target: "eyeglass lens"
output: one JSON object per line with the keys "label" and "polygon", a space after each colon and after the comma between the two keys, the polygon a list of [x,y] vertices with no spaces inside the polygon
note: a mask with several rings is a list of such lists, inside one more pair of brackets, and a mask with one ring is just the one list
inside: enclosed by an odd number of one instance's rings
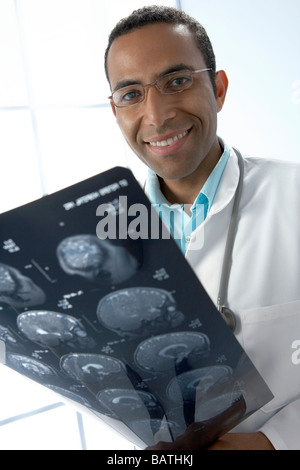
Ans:
{"label": "eyeglass lens", "polygon": [[[162,94],[173,94],[178,93],[190,87],[193,81],[192,77],[192,73],[189,71],[179,71],[179,72],[168,74],[160,78],[155,82],[150,85],[156,86]],[[145,92],[145,88],[149,85],[144,86],[137,84],[125,87],[113,93],[113,98],[114,102],[117,106],[124,107],[133,105],[138,103],[144,99]]]}

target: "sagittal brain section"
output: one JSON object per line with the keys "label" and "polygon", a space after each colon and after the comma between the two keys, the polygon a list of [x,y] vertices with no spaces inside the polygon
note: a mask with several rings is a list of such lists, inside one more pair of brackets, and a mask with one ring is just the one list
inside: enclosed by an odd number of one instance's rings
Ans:
{"label": "sagittal brain section", "polygon": [[9,329],[1,325],[0,326],[0,340],[5,342],[6,348],[10,350],[10,349],[14,350],[15,346],[17,349],[18,343],[18,341],[15,335],[9,331]]}
{"label": "sagittal brain section", "polygon": [[17,269],[11,266],[1,263],[0,264],[0,303],[4,303],[17,308],[23,308],[36,305],[39,305],[45,302],[46,296],[42,289],[33,282],[31,278],[25,276]]}
{"label": "sagittal brain section", "polygon": [[109,240],[99,240],[96,235],[84,234],[67,237],[62,240],[57,248],[57,258],[62,269],[69,275],[78,275],[92,282],[101,282],[109,284],[117,284],[126,281],[136,274],[139,267],[137,259],[128,252],[125,247],[113,245]]}
{"label": "sagittal brain section", "polygon": [[96,394],[102,389],[111,388],[116,386],[126,388],[131,386],[126,372],[126,368],[123,362],[115,358],[98,354],[88,354],[84,353],[80,354],[73,354],[71,353],[61,358],[61,367],[69,376],[82,382],[91,390]]}
{"label": "sagittal brain section", "polygon": [[171,369],[178,369],[192,366],[193,362],[208,355],[210,347],[209,339],[205,334],[193,332],[175,332],[167,334],[152,337],[142,342],[137,348],[135,354],[135,361],[140,367],[148,371],[161,372]]}
{"label": "sagittal brain section", "polygon": [[196,400],[201,400],[204,396],[207,398],[211,392],[213,395],[221,389],[224,389],[226,384],[231,385],[232,369],[228,366],[220,366],[214,365],[214,366],[199,368],[185,372],[172,379],[167,388],[167,393],[171,401],[182,403],[182,401],[195,403]]}
{"label": "sagittal brain section", "polygon": [[184,320],[184,315],[177,307],[176,303],[172,295],[168,292],[161,289],[141,287],[137,287],[117,291],[102,298],[97,307],[97,315],[99,322],[107,328],[121,335],[142,335],[143,333],[158,332],[163,328],[174,327],[179,326]]}
{"label": "sagittal brain section", "polygon": [[109,409],[114,412],[115,415],[123,418],[130,422],[137,416],[144,419],[155,416],[159,417],[163,416],[163,411],[157,400],[153,394],[141,391],[137,391],[133,389],[118,389],[114,388],[114,389],[101,390],[97,396],[98,400]]}
{"label": "sagittal brain section", "polygon": [[57,348],[60,346],[64,346],[68,347],[72,350],[82,350],[86,348],[90,348],[95,347],[95,341],[89,337],[85,329],[79,320],[72,316],[51,311],[37,311],[28,311],[21,314],[17,317],[17,324],[19,329],[25,337],[34,342],[48,348]]}
{"label": "sagittal brain section", "polygon": [[[242,411],[242,414],[245,410],[245,405],[244,401],[243,396],[240,391],[231,391],[227,393],[225,393],[210,399],[202,403],[196,408],[195,415],[195,420],[200,422],[211,420],[221,415],[228,410],[235,410],[229,418],[233,423],[237,418],[237,414],[239,418]],[[226,421],[227,426],[229,421]]]}
{"label": "sagittal brain section", "polygon": [[8,366],[20,373],[34,380],[41,381],[41,382],[45,381],[49,378],[56,377],[57,375],[56,371],[50,366],[38,360],[20,354],[8,353],[6,357],[6,362]]}

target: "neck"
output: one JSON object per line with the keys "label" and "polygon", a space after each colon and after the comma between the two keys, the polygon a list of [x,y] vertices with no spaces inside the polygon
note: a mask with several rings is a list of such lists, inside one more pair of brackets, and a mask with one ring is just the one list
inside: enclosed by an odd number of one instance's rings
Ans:
{"label": "neck", "polygon": [[159,178],[161,190],[168,201],[172,204],[193,204],[200,191],[222,155],[223,150],[217,140],[216,143],[194,172],[182,178],[171,180]]}

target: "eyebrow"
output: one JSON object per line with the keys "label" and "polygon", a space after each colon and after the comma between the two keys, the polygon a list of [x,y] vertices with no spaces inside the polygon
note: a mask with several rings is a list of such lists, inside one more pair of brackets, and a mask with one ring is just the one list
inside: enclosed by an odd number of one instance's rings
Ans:
{"label": "eyebrow", "polygon": [[[195,68],[189,65],[182,63],[178,64],[175,64],[170,66],[161,72],[157,77],[157,79],[160,78],[165,75],[182,70],[189,70],[194,72]],[[118,81],[113,91],[114,92],[125,87],[133,85],[138,85],[136,84],[142,85],[142,83],[136,80],[127,79],[123,79],[123,80]]]}

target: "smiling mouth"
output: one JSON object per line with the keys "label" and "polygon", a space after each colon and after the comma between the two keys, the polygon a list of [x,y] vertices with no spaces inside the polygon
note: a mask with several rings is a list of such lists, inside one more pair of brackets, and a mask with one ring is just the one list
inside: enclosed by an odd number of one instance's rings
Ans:
{"label": "smiling mouth", "polygon": [[191,129],[185,131],[167,139],[166,140],[158,141],[146,142],[152,147],[164,147],[171,146],[171,145],[185,137],[190,131]]}

